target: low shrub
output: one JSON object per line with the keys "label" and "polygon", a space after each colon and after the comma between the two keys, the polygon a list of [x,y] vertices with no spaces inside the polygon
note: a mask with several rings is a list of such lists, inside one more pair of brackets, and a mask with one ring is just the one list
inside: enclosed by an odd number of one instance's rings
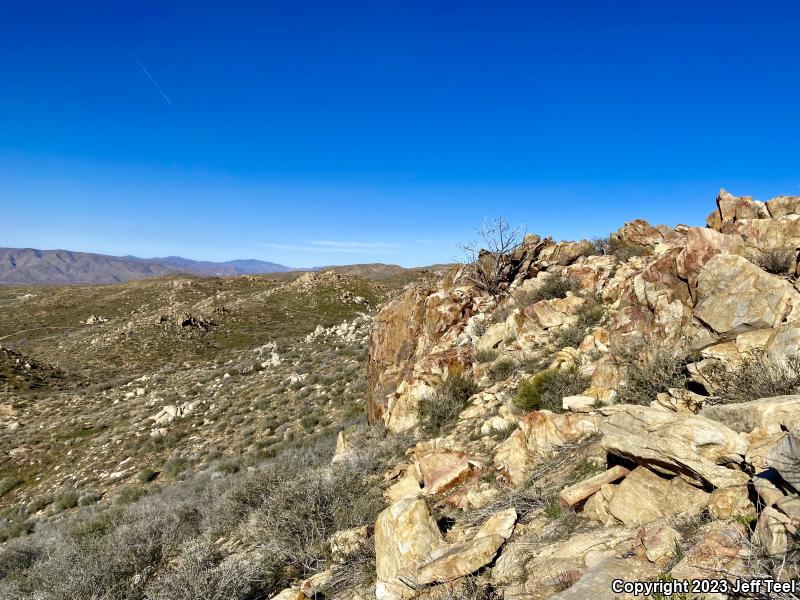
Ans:
{"label": "low shrub", "polygon": [[57,510],[61,511],[73,508],[77,506],[80,498],[79,494],[73,490],[70,490],[63,492],[57,496],[54,502],[54,506]]}
{"label": "low shrub", "polygon": [[596,238],[591,241],[592,247],[592,253],[596,255],[611,255],[621,262],[625,262],[635,256],[646,256],[650,254],[648,248],[619,239],[616,235],[603,238]]}
{"label": "low shrub", "polygon": [[458,372],[453,372],[439,387],[433,396],[420,400],[418,408],[418,415],[424,431],[429,434],[435,435],[455,424],[461,411],[465,408],[470,397],[480,389],[469,378]]}
{"label": "low shrub", "polygon": [[772,274],[780,275],[788,273],[794,265],[796,252],[793,248],[775,248],[762,253],[753,261],[764,270]]}
{"label": "low shrub", "polygon": [[552,370],[542,371],[531,377],[523,380],[520,384],[518,393],[514,400],[514,404],[521,410],[527,412],[546,409],[555,412],[562,412],[562,399],[567,396],[579,394],[590,385],[591,379],[580,374],[574,367],[564,371]]}
{"label": "low shrub", "polygon": [[644,341],[616,349],[614,354],[626,373],[625,385],[618,387],[618,399],[619,403],[648,405],[656,399],[657,395],[671,388],[683,388],[687,380],[686,359],[679,350],[657,342]]}
{"label": "low shrub", "polygon": [[520,291],[515,296],[515,304],[519,307],[524,307],[529,306],[543,300],[561,298],[565,298],[568,292],[576,293],[581,290],[580,281],[575,278],[562,275],[555,275],[544,280],[536,289],[529,291]]}
{"label": "low shrub", "polygon": [[494,382],[501,381],[506,379],[513,374],[516,364],[512,358],[508,357],[502,357],[491,365],[488,370],[490,377]]}
{"label": "low shrub", "polygon": [[478,363],[488,363],[492,362],[497,359],[498,353],[495,349],[487,349],[485,350],[480,350],[476,353],[475,358]]}
{"label": "low shrub", "polygon": [[22,483],[22,480],[14,477],[5,477],[0,480],[0,497],[2,497],[8,493]]}
{"label": "low shrub", "polygon": [[747,354],[740,363],[727,367],[721,363],[717,363],[704,373],[715,396],[723,403],[741,403],[764,398],[795,394],[800,390],[800,356],[791,356],[778,358],[761,351]]}

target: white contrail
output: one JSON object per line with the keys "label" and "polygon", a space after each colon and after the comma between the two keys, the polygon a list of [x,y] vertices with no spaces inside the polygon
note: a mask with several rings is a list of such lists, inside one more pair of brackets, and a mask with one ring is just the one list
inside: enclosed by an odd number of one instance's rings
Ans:
{"label": "white contrail", "polygon": [[133,59],[138,65],[149,79],[168,104],[172,104],[170,100],[166,94],[143,64],[131,49],[125,44],[123,44]]}

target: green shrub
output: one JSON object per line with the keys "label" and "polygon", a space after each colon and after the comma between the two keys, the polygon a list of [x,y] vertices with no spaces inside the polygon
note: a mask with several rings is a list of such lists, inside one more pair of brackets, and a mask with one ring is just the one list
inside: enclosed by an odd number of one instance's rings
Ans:
{"label": "green shrub", "polygon": [[526,412],[545,409],[555,412],[562,412],[562,399],[567,396],[575,395],[581,393],[590,385],[591,379],[580,374],[574,367],[564,371],[552,370],[545,370],[529,378],[524,379],[520,384],[518,392],[514,402],[517,407]]}
{"label": "green shrub", "polygon": [[8,493],[19,485],[23,483],[23,480],[13,477],[5,477],[0,480],[0,497],[2,497]]}
{"label": "green shrub", "polygon": [[581,290],[580,281],[575,278],[562,275],[554,275],[546,279],[534,290],[525,292],[518,292],[515,296],[515,302],[518,307],[524,307],[529,306],[543,300],[561,298],[565,298],[568,292],[576,293]]}
{"label": "green shrub", "polygon": [[77,507],[80,496],[75,490],[68,490],[57,496],[54,502],[54,506],[57,510],[61,511]]}
{"label": "green shrub", "polygon": [[79,499],[78,504],[83,507],[92,505],[97,503],[101,498],[100,494],[94,493],[88,493],[83,495]]}
{"label": "green shrub", "polygon": [[596,255],[609,255],[614,256],[619,261],[624,262],[635,256],[646,256],[650,254],[649,248],[619,239],[616,235],[604,238],[595,238],[592,242],[592,253]]}
{"label": "green shrub", "polygon": [[441,384],[432,397],[420,399],[418,410],[418,416],[424,431],[429,434],[435,435],[455,424],[461,411],[465,408],[470,397],[480,389],[469,378],[458,372],[452,372],[447,379]]}
{"label": "green shrub", "polygon": [[152,481],[158,477],[159,472],[149,467],[146,467],[140,471],[137,475],[137,480],[143,484],[148,483]]}
{"label": "green shrub", "polygon": [[488,370],[491,379],[496,382],[504,380],[513,374],[516,364],[514,360],[509,357],[504,357],[499,359],[490,366]]}
{"label": "green shrub", "polygon": [[495,349],[486,349],[477,351],[475,356],[477,363],[488,363],[492,362],[497,359],[498,353]]}

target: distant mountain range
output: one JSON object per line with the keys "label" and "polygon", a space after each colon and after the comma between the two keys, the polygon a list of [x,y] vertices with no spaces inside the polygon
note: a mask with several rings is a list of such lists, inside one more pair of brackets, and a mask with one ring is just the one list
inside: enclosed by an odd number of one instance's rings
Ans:
{"label": "distant mountain range", "polygon": [[228,276],[285,272],[299,270],[275,263],[251,259],[221,262],[197,261],[179,257],[169,257],[145,259],[131,256],[120,257],[62,250],[46,250],[10,248],[0,248],[0,284],[27,284],[112,283],[147,277],[178,273],[212,276]]}

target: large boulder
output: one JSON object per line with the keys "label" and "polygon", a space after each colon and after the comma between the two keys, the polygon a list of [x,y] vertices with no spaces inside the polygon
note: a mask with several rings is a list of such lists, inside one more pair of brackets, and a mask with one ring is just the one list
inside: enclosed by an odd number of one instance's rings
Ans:
{"label": "large boulder", "polygon": [[794,214],[800,214],[800,197],[796,196],[778,196],[766,202],[767,209],[771,217],[777,218]]}
{"label": "large boulder", "polygon": [[644,467],[638,467],[627,476],[614,490],[613,495],[608,503],[608,512],[621,522],[629,526],[645,525],[663,517],[681,514],[699,515],[708,504],[708,494],[701,489],[695,487],[679,477],[667,479]]}
{"label": "large boulder", "polygon": [[528,413],[521,419],[519,427],[508,439],[498,445],[494,460],[494,464],[512,484],[518,484],[524,481],[531,466],[546,458],[550,458],[559,446],[588,437],[598,431],[599,416],[575,413],[556,414],[546,410]]}
{"label": "large boulder", "polygon": [[468,456],[461,452],[433,452],[420,457],[416,462],[425,485],[425,491],[429,494],[438,494],[451,489],[466,480],[470,476],[472,469]]}
{"label": "large boulder", "polygon": [[739,432],[750,432],[757,428],[761,428],[770,433],[778,433],[782,431],[791,431],[800,436],[800,395],[788,395],[769,398],[765,398],[744,403],[711,405],[706,406],[700,411],[700,415],[725,424],[732,429]]}
{"label": "large boulder", "polygon": [[387,508],[378,516],[375,527],[375,544],[377,579],[383,581],[392,581],[402,569],[416,566],[429,556],[433,550],[444,543],[436,522],[431,515],[424,499],[412,499],[399,500]]}
{"label": "large boulder", "polygon": [[724,229],[724,226],[743,219],[764,219],[770,216],[769,212],[765,203],[753,200],[752,197],[747,196],[739,197],[734,196],[725,190],[721,189],[717,198],[717,210],[710,214],[707,220],[708,227],[718,230]]}
{"label": "large boulder", "polygon": [[617,558],[607,558],[586,571],[581,578],[567,589],[550,597],[550,600],[584,600],[588,598],[595,600],[619,600],[633,598],[635,596],[619,592],[613,592],[612,583],[619,580],[626,582],[655,580],[660,573],[659,567],[649,561],[633,560],[624,560]]}
{"label": "large boulder", "polygon": [[712,229],[707,228],[691,227],[686,230],[686,241],[685,246],[677,256],[677,273],[680,278],[687,280],[693,297],[696,295],[697,277],[704,265],[714,256],[720,254],[744,254],[744,246],[742,238],[737,235],[726,235]]}
{"label": "large boulder", "polygon": [[[457,274],[449,274],[448,279],[436,288],[422,285],[412,287],[382,308],[374,320],[370,338],[370,349],[368,369],[368,385],[366,400],[368,417],[371,422],[387,418],[391,401],[413,413],[415,407],[406,408],[402,401],[397,401],[397,389],[403,381],[411,388],[415,380],[414,368],[419,361],[439,351],[448,350],[474,312],[473,305],[475,291],[467,287],[456,287],[452,281],[459,278]],[[448,361],[465,363],[462,356],[449,356],[438,362],[440,366]],[[407,428],[408,423],[401,419],[399,426]]]}
{"label": "large boulder", "polygon": [[728,467],[741,464],[748,445],[743,438],[726,426],[710,419],[687,413],[678,413],[644,406],[626,405],[621,407],[599,427],[603,437],[600,443],[606,451],[649,467],[662,474],[679,474],[690,482],[697,484],[707,483],[714,487],[726,487],[746,483],[748,476],[742,472]]}
{"label": "large boulder", "polygon": [[786,319],[797,319],[797,308],[800,303],[800,295],[788,281],[767,273],[743,257],[729,254],[718,254],[707,261],[697,277],[697,302],[693,314],[717,333],[734,332],[754,328],[769,328],[778,326]]}
{"label": "large boulder", "polygon": [[418,569],[416,579],[417,584],[426,585],[438,582],[449,582],[473,573],[493,560],[501,546],[505,543],[505,538],[499,535],[491,535],[451,545],[433,552],[426,563]]}

